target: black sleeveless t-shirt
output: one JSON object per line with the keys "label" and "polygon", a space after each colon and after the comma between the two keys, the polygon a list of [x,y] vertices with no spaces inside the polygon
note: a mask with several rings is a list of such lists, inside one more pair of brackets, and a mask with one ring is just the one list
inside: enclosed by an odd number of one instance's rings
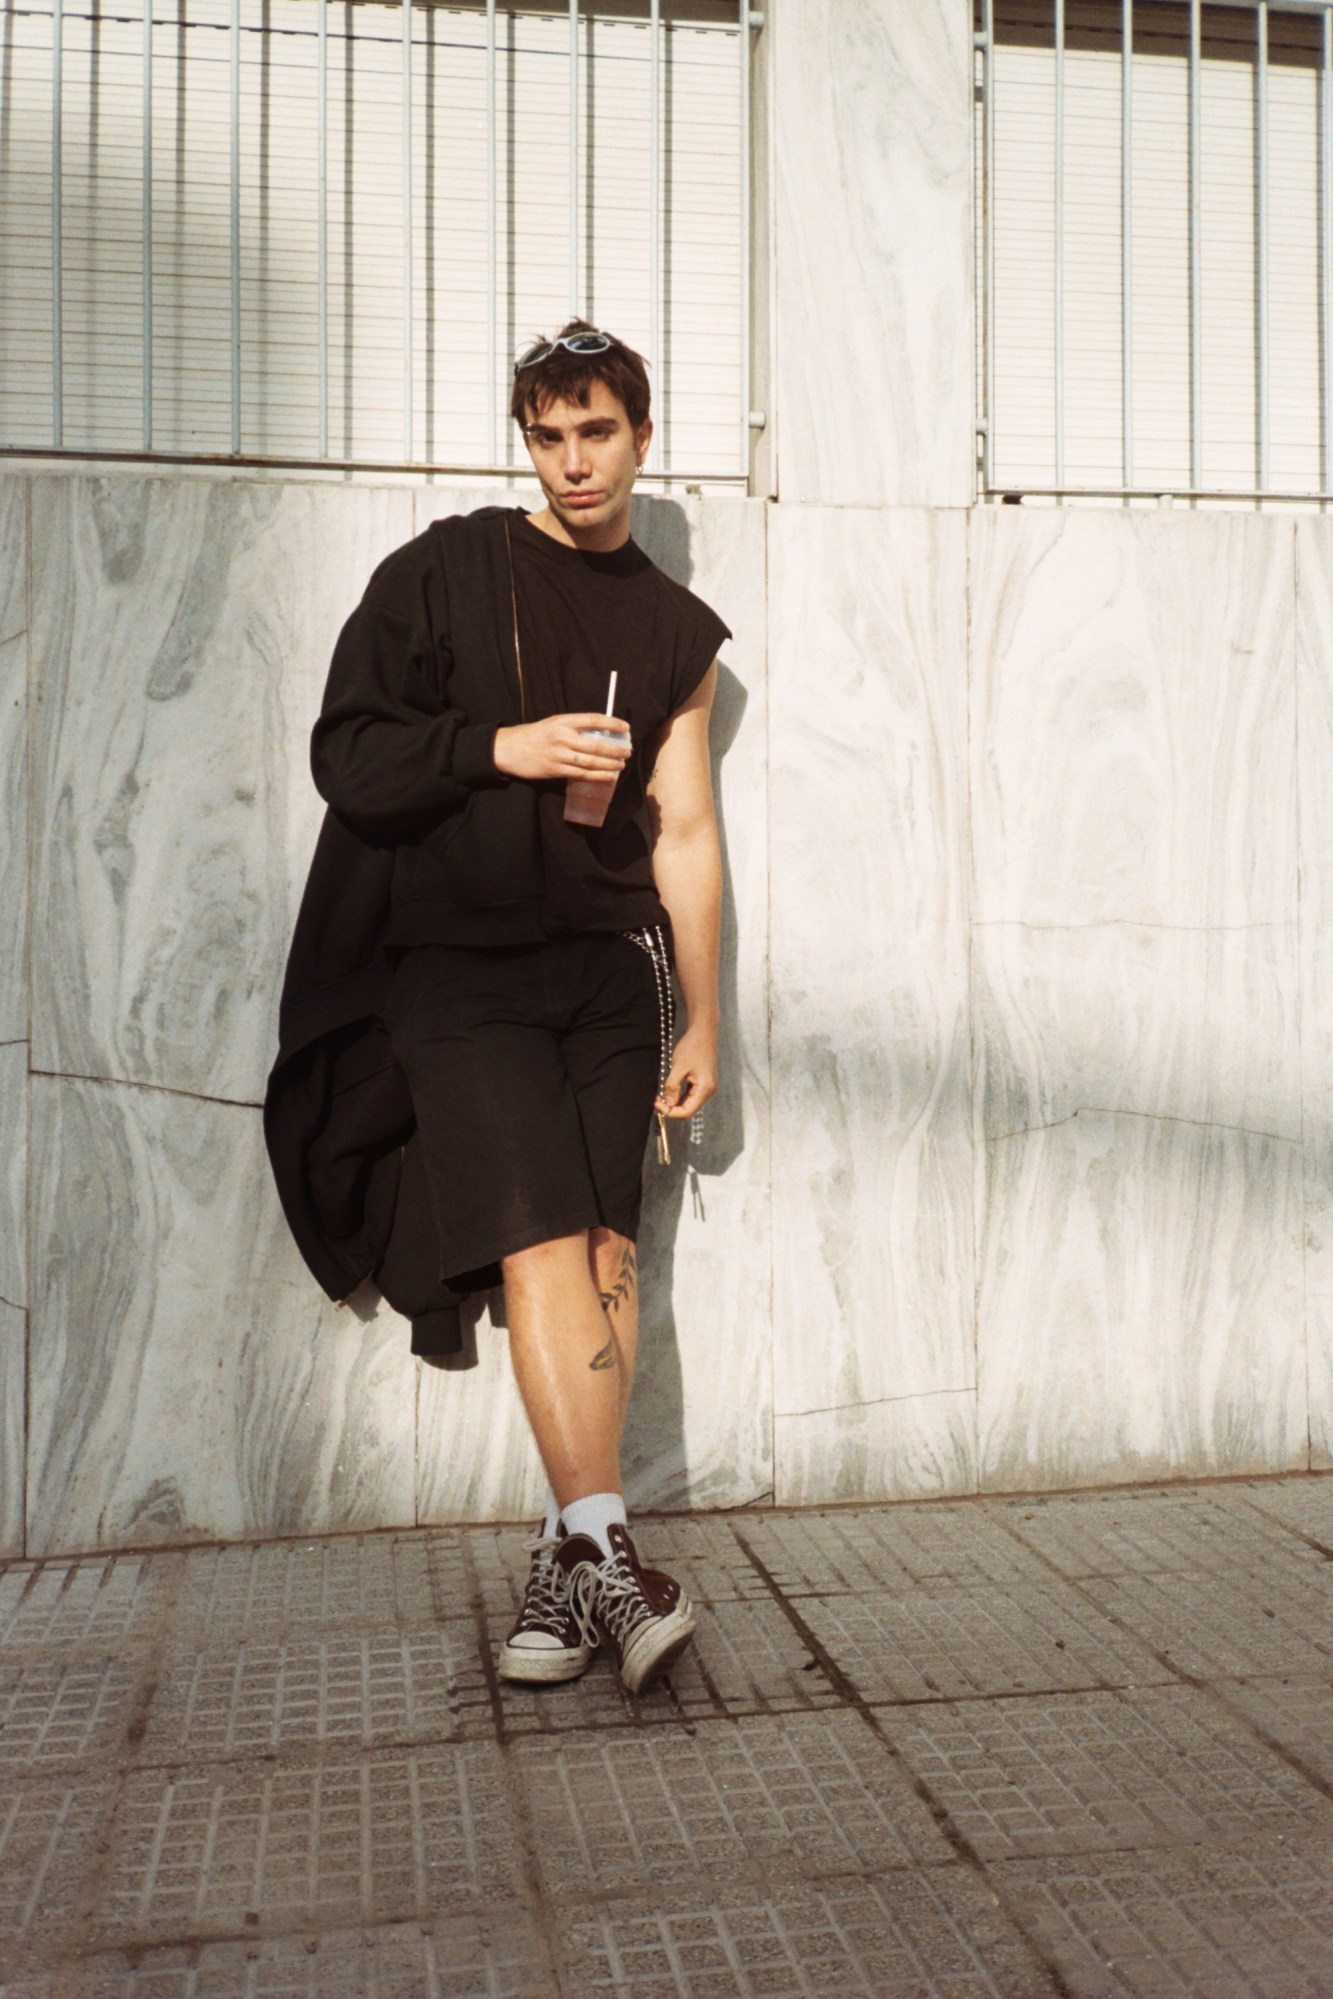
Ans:
{"label": "black sleeveless t-shirt", "polygon": [[619,778],[602,828],[587,828],[563,820],[564,780],[539,781],[538,814],[545,872],[541,920],[547,933],[669,921],[654,888],[646,791],[655,741],[663,725],[698,686],[730,630],[712,608],[660,569],[632,539],[608,554],[568,547],[532,524],[525,509],[517,509],[511,522],[511,543],[528,721],[565,712],[604,713],[610,674],[618,673],[614,714],[630,724],[634,752]]}

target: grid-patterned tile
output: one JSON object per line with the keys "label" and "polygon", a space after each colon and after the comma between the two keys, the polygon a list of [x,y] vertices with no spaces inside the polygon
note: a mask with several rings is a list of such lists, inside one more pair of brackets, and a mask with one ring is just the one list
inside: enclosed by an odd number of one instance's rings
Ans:
{"label": "grid-patterned tile", "polygon": [[1002,1900],[1051,1956],[1074,1994],[1117,1995],[1117,1999],[1326,1999],[1332,1987],[1329,1938],[1333,1933],[1333,1874],[1326,1845],[1291,1840],[1241,1851],[1194,1848],[1170,1851],[1081,1854],[1071,1858],[1002,1862],[989,1871]]}
{"label": "grid-patterned tile", "polygon": [[1333,1785],[1333,1686],[1325,1681],[1303,1681],[1290,1676],[1282,1678],[1257,1678],[1249,1680],[1222,1680],[1212,1683],[1224,1702],[1328,1784]]}
{"label": "grid-patterned tile", "polygon": [[981,1701],[878,1711],[885,1731],[982,1858],[1064,1853],[1113,1847],[1148,1848],[1205,1840],[1233,1846],[1323,1832],[1333,1840],[1333,1805],[1202,1693],[1183,1687],[1157,1687],[1129,1693],[1094,1693],[1033,1699]]}
{"label": "grid-patterned tile", "polygon": [[1321,1563],[1319,1572],[1294,1574],[1275,1565],[1264,1573],[1188,1574],[1088,1578],[1082,1586],[1086,1594],[1169,1660],[1175,1668],[1202,1677],[1296,1674],[1333,1679],[1333,1564]]}
{"label": "grid-patterned tile", "polygon": [[986,1501],[987,1510],[1031,1548],[1041,1552],[1068,1577],[1170,1575],[1185,1572],[1211,1572],[1218,1575],[1265,1571],[1271,1564],[1319,1558],[1279,1525],[1255,1511],[1228,1504],[1223,1487],[1171,1489],[1104,1492]]}
{"label": "grid-patterned tile", "polygon": [[104,1651],[144,1647],[157,1640],[184,1557],[172,1552],[152,1555],[122,1555],[32,1564],[13,1564],[0,1575],[0,1655],[48,1649],[65,1654],[77,1646]]}
{"label": "grid-patterned tile", "polygon": [[976,1501],[958,1501],[946,1504],[903,1505],[737,1519],[737,1534],[752,1547],[782,1593],[790,1597],[855,1592],[906,1593],[923,1584],[1038,1582],[1046,1572],[1040,1560],[1002,1530]]}
{"label": "grid-patterned tile", "polygon": [[90,1763],[125,1754],[126,1734],[140,1689],[144,1669],[137,1663],[118,1658],[101,1658],[76,1651],[64,1658],[47,1654],[31,1655],[21,1663],[0,1667],[0,1776],[9,1781],[69,1767],[82,1771]]}
{"label": "grid-patterned tile", "polygon": [[1074,1593],[1052,1585],[1011,1584],[1006,1587],[954,1588],[921,1587],[907,1595],[803,1599],[799,1614],[865,1699],[873,1703],[966,1698],[970,1695],[1144,1684],[1171,1679],[1145,1646],[1124,1635]]}
{"label": "grid-patterned tile", "polygon": [[322,1628],[410,1626],[468,1614],[469,1600],[458,1535],[402,1532],[298,1542],[206,1549],[190,1554],[172,1628],[174,1647],[231,1646],[242,1639]]}
{"label": "grid-patterned tile", "polygon": [[491,1709],[472,1619],[431,1627],[350,1631],[342,1635],[297,1636],[284,1643],[247,1642],[233,1652],[205,1651],[167,1666],[152,1706],[141,1760],[204,1762],[315,1743],[400,1743],[457,1739],[467,1732],[492,1732]]}
{"label": "grid-patterned tile", "polygon": [[514,1748],[535,1834],[538,1863],[546,1893],[555,1902],[592,1895],[608,1884],[618,1892],[748,1870],[756,1881],[944,1862],[951,1854],[929,1811],[892,1755],[857,1716],[841,1714],[764,1717],[685,1730],[643,1730],[527,1741]]}
{"label": "grid-patterned tile", "polygon": [[1219,1500],[1233,1509],[1254,1508],[1319,1543],[1326,1549],[1333,1549],[1333,1471],[1278,1479],[1253,1479],[1218,1488]]}
{"label": "grid-patterned tile", "polygon": [[614,1994],[616,1999],[1050,1999],[1055,1989],[986,1889],[967,1868],[952,1864],[920,1871],[900,1870],[884,1881],[848,1879],[808,1886],[725,1880],[711,1890],[668,1893],[588,1912],[567,1905],[561,1910],[562,1938],[572,1989],[583,1999]]}
{"label": "grid-patterned tile", "polygon": [[103,1944],[130,1938],[209,1936],[282,1931],[304,1925],[378,1922],[428,1914],[450,1903],[480,1898],[510,1902],[517,1897],[516,1850],[497,1749],[472,1742],[452,1748],[331,1754],[316,1766],[237,1765],[174,1776],[151,1772],[130,1780],[116,1815],[105,1889],[92,1921],[92,1936]]}
{"label": "grid-patterned tile", "polygon": [[92,1863],[98,1829],[113,1792],[110,1779],[29,1783],[0,1799],[0,1962],[17,1972],[37,1947],[61,1942],[73,1929],[80,1895]]}
{"label": "grid-patterned tile", "polygon": [[130,1963],[122,1953],[96,1955],[66,1968],[62,1979],[34,1989],[30,1999],[429,1999],[558,1999],[543,1949],[527,1909],[517,1905],[493,1908],[483,1919],[467,1914],[433,1923],[394,1924],[363,1931],[326,1931],[321,1934],[136,1950]]}

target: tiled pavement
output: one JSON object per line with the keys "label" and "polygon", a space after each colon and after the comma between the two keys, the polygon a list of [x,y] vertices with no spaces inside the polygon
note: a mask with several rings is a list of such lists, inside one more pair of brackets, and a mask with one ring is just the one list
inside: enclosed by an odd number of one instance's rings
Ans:
{"label": "tiled pavement", "polygon": [[637,1535],[650,1559],[680,1575],[700,1609],[699,1637],[666,1686],[635,1702],[623,1696],[605,1658],[574,1686],[529,1693],[497,1682],[490,1664],[526,1573],[527,1530],[468,1528],[8,1566],[0,1574],[0,1985],[3,1999],[678,1999],[1028,1999],[1028,1995],[1180,1995],[1182,1999],[1333,1999],[1333,1474],[1055,1496],[641,1521]]}

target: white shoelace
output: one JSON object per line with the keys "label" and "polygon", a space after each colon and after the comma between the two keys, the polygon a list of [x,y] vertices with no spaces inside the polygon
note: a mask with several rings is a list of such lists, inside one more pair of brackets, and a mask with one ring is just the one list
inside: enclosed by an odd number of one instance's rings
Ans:
{"label": "white shoelace", "polygon": [[563,1572],[554,1559],[554,1550],[560,1545],[559,1537],[538,1537],[529,1544],[529,1553],[540,1556],[536,1570],[530,1576],[526,1592],[520,1629],[550,1628],[539,1621],[549,1617],[555,1626],[562,1624],[568,1609],[568,1588]]}
{"label": "white shoelace", "polygon": [[622,1556],[610,1555],[597,1564],[586,1560],[575,1569],[571,1584],[571,1601],[585,1642],[596,1643],[596,1619],[599,1615],[622,1649],[625,1640],[636,1625],[652,1612],[641,1587]]}

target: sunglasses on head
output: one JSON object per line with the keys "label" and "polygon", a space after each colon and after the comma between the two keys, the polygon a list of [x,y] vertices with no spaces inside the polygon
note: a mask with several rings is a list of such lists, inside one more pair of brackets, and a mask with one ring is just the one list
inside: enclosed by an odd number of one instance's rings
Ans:
{"label": "sunglasses on head", "polygon": [[577,332],[538,342],[519,357],[514,366],[514,375],[526,368],[537,365],[548,358],[558,348],[563,348],[576,355],[599,353],[619,344],[614,337],[599,331]]}

